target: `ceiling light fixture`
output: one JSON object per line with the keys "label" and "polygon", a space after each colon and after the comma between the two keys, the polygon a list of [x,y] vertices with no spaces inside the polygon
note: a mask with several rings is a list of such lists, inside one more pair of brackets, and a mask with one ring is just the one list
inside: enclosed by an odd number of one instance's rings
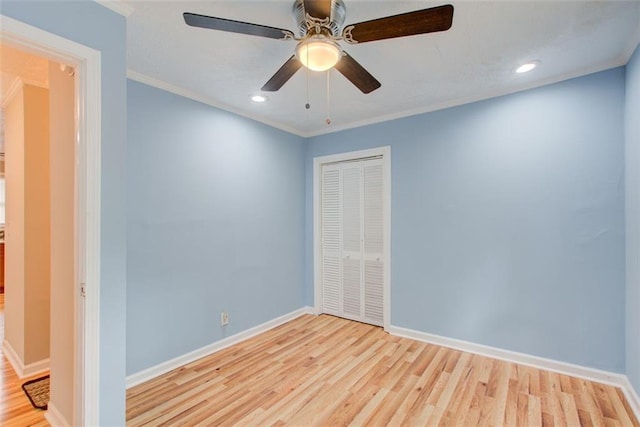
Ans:
{"label": "ceiling light fixture", "polygon": [[338,44],[322,35],[315,35],[300,42],[296,48],[296,57],[304,66],[313,71],[325,71],[333,68],[342,57],[342,52]]}
{"label": "ceiling light fixture", "polygon": [[268,99],[266,96],[262,95],[255,95],[251,96],[251,98],[252,101],[258,103],[263,103],[267,101]]}
{"label": "ceiling light fixture", "polygon": [[530,61],[528,62],[523,64],[518,67],[515,71],[516,73],[520,74],[529,72],[536,68],[539,63],[539,61]]}

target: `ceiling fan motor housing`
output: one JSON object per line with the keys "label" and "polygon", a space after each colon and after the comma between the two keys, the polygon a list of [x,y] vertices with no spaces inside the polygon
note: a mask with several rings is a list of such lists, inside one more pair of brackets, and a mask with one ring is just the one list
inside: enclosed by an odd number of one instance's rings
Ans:
{"label": "ceiling fan motor housing", "polygon": [[[346,8],[344,2],[341,0],[331,0],[331,12],[327,23],[322,23],[322,27],[328,31],[333,37],[340,37],[341,29],[346,17]],[[307,18],[303,0],[295,0],[292,9],[295,25],[300,37],[303,38],[309,33],[310,27]],[[324,21],[320,18],[316,17],[312,17],[315,24]]]}

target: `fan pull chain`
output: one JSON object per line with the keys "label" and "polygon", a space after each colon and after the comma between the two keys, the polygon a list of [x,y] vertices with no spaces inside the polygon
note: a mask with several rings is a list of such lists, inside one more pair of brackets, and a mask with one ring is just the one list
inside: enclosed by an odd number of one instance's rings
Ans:
{"label": "fan pull chain", "polygon": [[[306,102],[305,107],[308,111],[310,109],[309,96],[309,68],[305,66],[306,82]],[[306,47],[307,53],[307,60],[308,62],[309,54],[309,47],[307,43]]]}
{"label": "fan pull chain", "polygon": [[330,112],[330,70],[327,70],[327,85],[326,83],[327,91],[327,95],[326,114],[326,123],[327,125],[331,125]]}

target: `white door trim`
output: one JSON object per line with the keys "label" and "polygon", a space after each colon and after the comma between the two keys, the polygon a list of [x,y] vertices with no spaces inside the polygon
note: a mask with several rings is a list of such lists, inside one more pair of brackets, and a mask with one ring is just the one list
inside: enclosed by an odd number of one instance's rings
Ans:
{"label": "white door trim", "polygon": [[384,244],[383,263],[384,267],[383,282],[383,326],[385,331],[389,330],[391,317],[390,275],[391,267],[390,246],[391,238],[391,146],[385,146],[376,148],[318,157],[313,158],[313,249],[314,271],[314,314],[321,314],[322,304],[321,260],[321,173],[323,164],[347,161],[379,156],[382,156],[384,184],[383,195],[384,228],[383,232]]}
{"label": "white door trim", "polygon": [[[74,425],[99,425],[99,348],[100,258],[101,135],[101,53],[96,50],[0,14],[0,42],[75,68],[76,106],[76,149],[75,192],[76,274],[78,289],[74,302],[76,319],[76,367],[78,390],[75,396],[76,420],[67,420]],[[87,288],[83,314],[79,286],[82,281]]]}

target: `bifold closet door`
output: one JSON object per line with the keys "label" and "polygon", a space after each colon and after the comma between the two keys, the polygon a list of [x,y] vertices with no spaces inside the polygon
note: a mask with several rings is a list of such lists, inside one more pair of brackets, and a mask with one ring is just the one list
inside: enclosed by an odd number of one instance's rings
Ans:
{"label": "bifold closet door", "polygon": [[383,261],[384,239],[383,197],[384,185],[382,159],[366,161],[362,163],[363,177],[363,190],[362,194],[363,204],[363,293],[363,321],[378,325],[383,325],[383,308],[384,304],[383,291],[384,266]]}
{"label": "bifold closet door", "polygon": [[332,164],[323,166],[322,175],[322,206],[321,210],[322,220],[322,306],[323,312],[378,325],[383,325],[383,265],[382,256],[384,244],[383,239],[383,168],[381,159],[368,159],[364,160]]}

